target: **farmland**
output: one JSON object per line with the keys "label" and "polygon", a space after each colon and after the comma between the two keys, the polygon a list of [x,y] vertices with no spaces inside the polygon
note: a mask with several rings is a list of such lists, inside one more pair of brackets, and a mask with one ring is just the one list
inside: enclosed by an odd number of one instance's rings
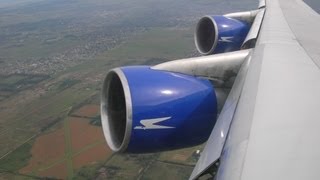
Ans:
{"label": "farmland", "polygon": [[105,160],[112,155],[106,144],[100,127],[90,125],[90,120],[88,119],[70,117],[66,117],[61,124],[63,126],[57,126],[55,130],[37,137],[31,150],[32,157],[29,161],[28,165],[19,170],[20,173],[25,174],[33,174],[38,176],[55,177],[64,179],[73,177],[73,172],[85,165]]}
{"label": "farmland", "polygon": [[[193,41],[194,24],[199,17],[205,14],[228,12],[234,9],[229,1],[219,1],[203,0],[196,3],[190,0],[166,1],[140,1],[134,2],[126,0],[116,1],[87,1],[83,0],[68,2],[60,0],[28,0],[22,3],[4,0],[0,4],[0,67],[0,179],[32,179],[46,177],[64,179],[93,179],[97,178],[120,179],[145,179],[167,177],[176,177],[176,179],[184,179],[189,176],[198,157],[194,152],[203,147],[201,146],[170,152],[138,155],[128,154],[112,154],[106,143],[102,132],[99,111],[101,84],[106,72],[112,68],[125,65],[139,65],[143,64],[152,65],[171,60],[197,55],[194,48]],[[246,0],[244,4],[236,1],[235,6],[239,10],[248,9],[253,0]]]}
{"label": "farmland", "polygon": [[[25,115],[18,118],[16,116],[10,117],[20,122],[29,119],[34,120],[26,124],[19,125],[23,127],[34,127],[35,137],[30,128],[29,130],[31,139],[28,142],[29,146],[19,152],[26,157],[24,162],[14,162],[22,164],[9,170],[22,174],[38,177],[52,177],[65,179],[75,177],[83,177],[85,172],[85,176],[102,176],[107,173],[109,177],[138,177],[148,173],[144,168],[145,164],[151,159],[153,163],[157,158],[166,159],[159,154],[151,155],[135,155],[129,156],[113,155],[107,146],[103,136],[101,126],[93,124],[99,120],[99,91],[100,85],[98,79],[102,79],[106,69],[128,63],[133,64],[147,63],[152,64],[163,62],[174,57],[174,52],[169,53],[173,47],[158,45],[154,42],[149,42],[152,37],[156,33],[160,35],[158,38],[164,43],[173,44],[171,38],[166,39],[162,38],[167,35],[168,37],[177,36],[185,36],[192,33],[192,29],[184,29],[177,31],[170,29],[165,29],[161,30],[157,28],[148,32],[139,34],[124,44],[120,45],[115,49],[96,57],[95,63],[86,63],[76,66],[44,83],[45,93],[40,97],[28,102],[29,106],[21,106],[21,108],[17,108],[17,113]],[[131,53],[130,60],[124,61],[123,53],[137,52],[141,52],[150,45],[163,50],[157,55],[152,58],[152,53],[144,57],[139,53]],[[6,158],[18,156],[14,152],[0,160],[0,168],[7,171]],[[188,51],[192,51],[192,46],[183,45],[180,51],[183,52],[180,56],[188,56]],[[26,137],[26,132],[22,131],[19,135]],[[139,48],[134,45],[138,42],[142,43]],[[192,41],[192,35],[184,41]],[[190,153],[186,155],[180,155],[187,159]],[[19,151],[23,147],[18,147],[15,151]],[[161,58],[154,58],[162,54]],[[120,50],[122,52],[116,57]],[[171,155],[168,155],[169,159],[169,163]],[[107,62],[105,59],[111,59]],[[126,164],[125,168],[122,164]]]}

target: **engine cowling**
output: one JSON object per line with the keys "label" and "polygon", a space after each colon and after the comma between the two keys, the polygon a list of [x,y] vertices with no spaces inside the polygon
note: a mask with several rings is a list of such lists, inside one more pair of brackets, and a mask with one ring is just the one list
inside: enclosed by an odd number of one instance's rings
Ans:
{"label": "engine cowling", "polygon": [[162,151],[188,147],[200,144],[207,140],[215,124],[217,113],[217,100],[213,86],[208,80],[188,75],[152,69],[147,66],[134,66],[113,69],[107,75],[104,81],[102,92],[101,107],[101,115],[104,134],[108,144],[113,151],[117,152],[144,153]]}
{"label": "engine cowling", "polygon": [[245,39],[250,29],[250,24],[247,22],[223,16],[205,16],[200,19],[197,25],[195,35],[195,44],[198,51],[200,53],[203,55],[215,54],[220,53],[230,52],[240,50],[241,46]]}

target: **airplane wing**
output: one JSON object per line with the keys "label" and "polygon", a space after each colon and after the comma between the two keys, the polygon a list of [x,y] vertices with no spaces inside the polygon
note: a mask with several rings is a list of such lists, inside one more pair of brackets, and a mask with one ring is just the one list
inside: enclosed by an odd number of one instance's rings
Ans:
{"label": "airplane wing", "polygon": [[[252,50],[250,64],[244,66],[238,75],[239,83],[235,82],[230,95],[240,95],[236,98],[228,98],[225,106],[231,104],[230,108],[224,108],[202,154],[190,178],[191,179],[197,178],[207,170],[212,171],[212,165],[215,171],[213,175],[218,179],[238,180],[287,179],[320,179],[320,164],[320,79],[320,39],[317,35],[320,31],[320,16],[301,0],[267,0],[264,4],[263,0],[259,5],[265,6],[265,12],[256,45]],[[231,123],[229,127],[218,126],[226,121]],[[222,137],[224,131],[228,131],[227,138]]]}
{"label": "airplane wing", "polygon": [[205,16],[199,20],[195,35],[195,44],[202,57],[198,57],[171,61],[154,66],[137,66],[116,68],[109,71],[103,83],[101,101],[101,115],[104,134],[108,144],[114,152],[144,153],[170,150],[188,147],[207,142],[205,147],[190,179],[210,177],[221,180],[304,179],[320,179],[320,173],[320,51],[320,16],[300,0],[261,0],[257,10],[227,14],[222,16]]}

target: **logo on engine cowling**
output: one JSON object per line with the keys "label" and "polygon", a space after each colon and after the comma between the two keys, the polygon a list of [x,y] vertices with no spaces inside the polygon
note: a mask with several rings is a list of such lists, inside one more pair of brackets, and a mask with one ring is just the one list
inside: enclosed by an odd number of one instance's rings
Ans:
{"label": "logo on engine cowling", "polygon": [[147,119],[140,120],[140,124],[144,126],[137,126],[133,128],[136,129],[141,129],[145,130],[150,129],[168,129],[175,128],[175,127],[159,125],[155,124],[157,123],[165,121],[171,119],[171,117],[165,117],[161,118]]}
{"label": "logo on engine cowling", "polygon": [[233,37],[232,36],[230,37],[221,37],[219,40],[219,42],[234,42],[232,41]]}

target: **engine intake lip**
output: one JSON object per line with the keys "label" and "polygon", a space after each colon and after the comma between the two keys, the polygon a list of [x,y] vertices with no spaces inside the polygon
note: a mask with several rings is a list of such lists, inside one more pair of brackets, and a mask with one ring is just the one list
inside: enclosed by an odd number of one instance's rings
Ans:
{"label": "engine intake lip", "polygon": [[[198,50],[202,55],[209,55],[213,53],[217,45],[218,41],[218,36],[219,32],[218,31],[218,27],[215,20],[214,20],[212,16],[203,16],[199,21],[196,27],[195,36],[194,34],[195,39],[195,43],[196,47]],[[210,42],[204,45],[204,43],[203,41],[207,39],[208,36],[212,35],[213,33],[214,39],[212,39],[210,40],[214,42]],[[203,32],[206,31],[208,32]]]}
{"label": "engine intake lip", "polygon": [[[132,102],[131,95],[127,79],[124,74],[120,68],[116,68],[109,71],[103,83],[101,98],[101,120],[103,128],[103,132],[106,140],[109,146],[112,150],[116,152],[120,152],[124,151],[127,147],[130,141],[130,136],[132,128]],[[120,128],[124,126],[126,128]]]}

